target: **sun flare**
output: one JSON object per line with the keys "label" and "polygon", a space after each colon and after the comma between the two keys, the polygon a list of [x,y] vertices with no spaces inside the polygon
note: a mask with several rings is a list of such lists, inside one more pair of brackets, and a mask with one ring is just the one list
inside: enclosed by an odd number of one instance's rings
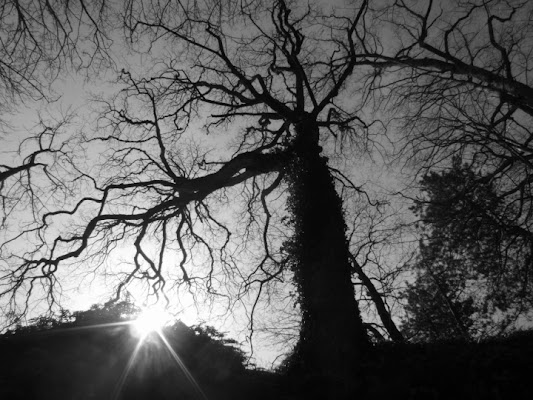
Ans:
{"label": "sun flare", "polygon": [[168,313],[164,310],[160,308],[148,308],[143,310],[140,314],[132,323],[133,330],[135,334],[143,338],[153,332],[159,332],[171,319]]}

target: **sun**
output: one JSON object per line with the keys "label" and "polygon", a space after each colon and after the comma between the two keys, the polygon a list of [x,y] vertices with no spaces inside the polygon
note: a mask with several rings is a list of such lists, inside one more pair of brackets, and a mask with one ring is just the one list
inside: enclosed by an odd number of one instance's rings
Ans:
{"label": "sun", "polygon": [[142,311],[136,319],[132,322],[132,326],[133,330],[136,335],[141,337],[145,337],[153,332],[160,332],[161,330],[171,319],[170,315],[162,308],[156,307],[158,308],[147,308]]}

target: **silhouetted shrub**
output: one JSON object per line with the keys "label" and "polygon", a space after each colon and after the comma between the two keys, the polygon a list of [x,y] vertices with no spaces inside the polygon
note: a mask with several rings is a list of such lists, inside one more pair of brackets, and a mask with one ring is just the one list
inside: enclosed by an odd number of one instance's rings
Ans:
{"label": "silhouetted shrub", "polygon": [[[177,357],[210,400],[236,400],[313,399],[320,395],[320,377],[310,377],[305,368],[299,370],[297,352],[276,372],[245,368],[246,357],[236,342],[211,327],[201,326],[188,327],[180,321],[164,329],[164,334],[175,355],[167,349],[163,341],[155,334],[149,335],[139,349],[133,362],[129,363],[139,341],[126,325],[91,328],[87,323],[89,319],[98,325],[103,319],[74,318],[60,324],[48,319],[37,319],[31,327],[22,327],[0,337],[0,399],[70,399],[200,399],[199,393],[185,371],[178,364]],[[515,333],[507,337],[478,343],[455,341],[408,344],[383,343],[375,344],[361,365],[361,375],[365,384],[358,396],[363,399],[490,399],[529,398],[533,390],[531,375],[533,368],[533,331]],[[109,316],[96,307],[85,317],[98,315],[105,319]],[[122,313],[117,314],[123,320]]]}

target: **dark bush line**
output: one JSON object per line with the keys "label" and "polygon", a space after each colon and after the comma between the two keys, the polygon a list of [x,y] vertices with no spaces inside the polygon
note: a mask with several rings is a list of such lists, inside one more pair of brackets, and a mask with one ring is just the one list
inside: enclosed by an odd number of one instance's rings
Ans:
{"label": "dark bush line", "polygon": [[[360,399],[491,399],[528,398],[533,391],[532,375],[533,367],[533,331],[526,331],[503,338],[477,343],[456,341],[407,344],[381,343],[373,346],[362,366]],[[0,336],[0,399],[110,399],[138,340],[129,333],[127,326],[97,330],[62,330],[54,328],[44,331]],[[300,375],[295,371],[273,372],[245,367],[246,358],[233,341],[211,335],[207,329],[191,328],[179,323],[166,331],[170,344],[186,365],[210,400],[243,399],[312,399],[320,397],[320,378]],[[122,388],[120,399],[200,399],[199,395],[176,366],[168,351],[164,351],[156,338],[149,338],[140,351]]]}

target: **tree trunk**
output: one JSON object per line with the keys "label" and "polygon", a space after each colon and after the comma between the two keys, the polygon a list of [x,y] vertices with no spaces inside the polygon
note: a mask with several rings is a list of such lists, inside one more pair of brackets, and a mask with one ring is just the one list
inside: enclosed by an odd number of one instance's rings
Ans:
{"label": "tree trunk", "polygon": [[401,343],[405,342],[403,335],[399,330],[394,322],[388,309],[383,299],[374,285],[372,281],[365,273],[360,265],[352,254],[349,255],[352,261],[352,265],[359,278],[367,290],[371,298],[375,305],[383,325],[390,337],[394,342]]}
{"label": "tree trunk", "polygon": [[320,156],[321,149],[318,143],[318,128],[315,124],[303,123],[296,128],[298,136],[295,145],[295,159],[289,172],[291,177],[291,192],[290,207],[294,216],[295,234],[293,242],[295,282],[299,291],[299,298],[302,315],[302,324],[297,354],[303,373],[313,380],[314,387],[320,382],[328,398],[341,398],[357,389],[360,383],[358,377],[358,366],[368,345],[368,340],[362,323],[351,280],[349,249],[345,234],[346,227],[342,209],[342,203],[335,189],[327,164],[327,158]]}

